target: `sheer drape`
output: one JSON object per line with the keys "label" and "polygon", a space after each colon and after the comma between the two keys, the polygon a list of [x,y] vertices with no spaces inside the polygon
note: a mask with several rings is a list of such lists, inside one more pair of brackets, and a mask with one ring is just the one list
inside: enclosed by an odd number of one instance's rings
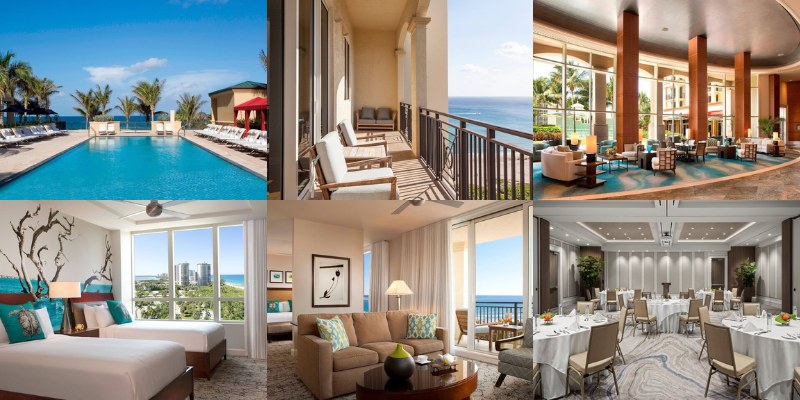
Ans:
{"label": "sheer drape", "polygon": [[369,300],[369,307],[371,312],[388,311],[388,299],[385,293],[389,285],[389,241],[378,241],[371,245],[370,285]]}
{"label": "sheer drape", "polygon": [[244,221],[245,271],[245,343],[248,357],[259,359],[266,359],[267,355],[266,289],[267,275],[266,248],[266,219]]}

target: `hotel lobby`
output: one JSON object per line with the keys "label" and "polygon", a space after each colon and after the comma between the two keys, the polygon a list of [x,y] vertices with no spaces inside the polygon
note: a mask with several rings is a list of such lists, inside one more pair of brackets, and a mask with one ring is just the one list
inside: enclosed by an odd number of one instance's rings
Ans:
{"label": "hotel lobby", "polygon": [[627,0],[580,0],[567,3],[551,0],[535,0],[533,19],[533,60],[534,199],[627,199],[776,200],[799,198],[800,193],[792,183],[800,174],[800,48],[796,45],[800,39],[800,3],[769,0],[735,2],[723,0],[662,2]]}

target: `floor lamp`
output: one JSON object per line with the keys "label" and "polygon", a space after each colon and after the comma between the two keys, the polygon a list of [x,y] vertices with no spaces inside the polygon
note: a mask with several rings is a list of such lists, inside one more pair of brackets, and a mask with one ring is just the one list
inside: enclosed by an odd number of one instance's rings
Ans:
{"label": "floor lamp", "polygon": [[72,327],[71,321],[70,298],[81,298],[81,286],[80,282],[50,282],[48,292],[51,300],[61,298],[64,302],[64,312],[63,314],[61,332],[63,333],[71,331]]}
{"label": "floor lamp", "polygon": [[396,309],[400,310],[400,296],[414,294],[404,281],[400,280],[396,280],[392,282],[392,283],[385,293],[386,295],[395,296],[397,297],[397,302],[398,308]]}

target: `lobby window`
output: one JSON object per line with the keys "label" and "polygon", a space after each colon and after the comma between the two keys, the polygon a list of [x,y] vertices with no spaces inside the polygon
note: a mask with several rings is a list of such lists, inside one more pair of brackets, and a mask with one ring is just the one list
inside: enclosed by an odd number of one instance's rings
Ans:
{"label": "lobby window", "polygon": [[371,252],[365,252],[363,260],[364,268],[363,293],[363,308],[364,312],[369,312],[370,302],[370,291],[371,269]]}

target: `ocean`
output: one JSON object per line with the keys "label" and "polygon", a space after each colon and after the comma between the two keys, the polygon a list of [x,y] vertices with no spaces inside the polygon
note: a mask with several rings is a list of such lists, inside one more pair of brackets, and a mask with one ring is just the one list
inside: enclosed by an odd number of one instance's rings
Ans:
{"label": "ocean", "polygon": [[[22,293],[22,289],[18,279],[14,277],[0,277],[0,293]],[[108,284],[93,284],[95,283],[89,285],[87,292],[94,292],[109,293],[112,289],[112,285]],[[38,280],[31,280],[32,285],[35,289]],[[82,290],[85,289],[83,283],[81,284]],[[47,293],[46,288],[44,293]]]}
{"label": "ocean", "polygon": [[[461,117],[475,120],[528,133],[532,132],[533,117],[532,110],[532,98],[528,97],[450,97],[448,103],[449,113]],[[497,137],[502,138],[506,141],[527,149],[532,147],[532,140],[526,140],[514,136],[498,133]],[[482,133],[482,130],[477,130],[477,133]]]}
{"label": "ocean", "polygon": [[[244,286],[244,274],[221,274],[220,277],[226,281],[224,282],[239,286]],[[145,275],[137,275],[135,278],[136,281],[149,280],[155,280],[159,278],[157,276]]]}
{"label": "ocean", "polygon": [[[114,116],[114,121],[121,121],[121,129],[127,130],[129,129],[146,130],[150,130],[150,123],[145,121],[145,117],[140,115],[134,115],[129,119],[130,127],[126,125],[124,116]],[[66,122],[66,129],[71,130],[79,130],[86,129],[86,121],[84,117],[80,116],[59,116],[58,120],[61,121]],[[28,120],[32,122],[37,118],[29,116]],[[41,121],[45,122],[47,118],[43,117]]]}

